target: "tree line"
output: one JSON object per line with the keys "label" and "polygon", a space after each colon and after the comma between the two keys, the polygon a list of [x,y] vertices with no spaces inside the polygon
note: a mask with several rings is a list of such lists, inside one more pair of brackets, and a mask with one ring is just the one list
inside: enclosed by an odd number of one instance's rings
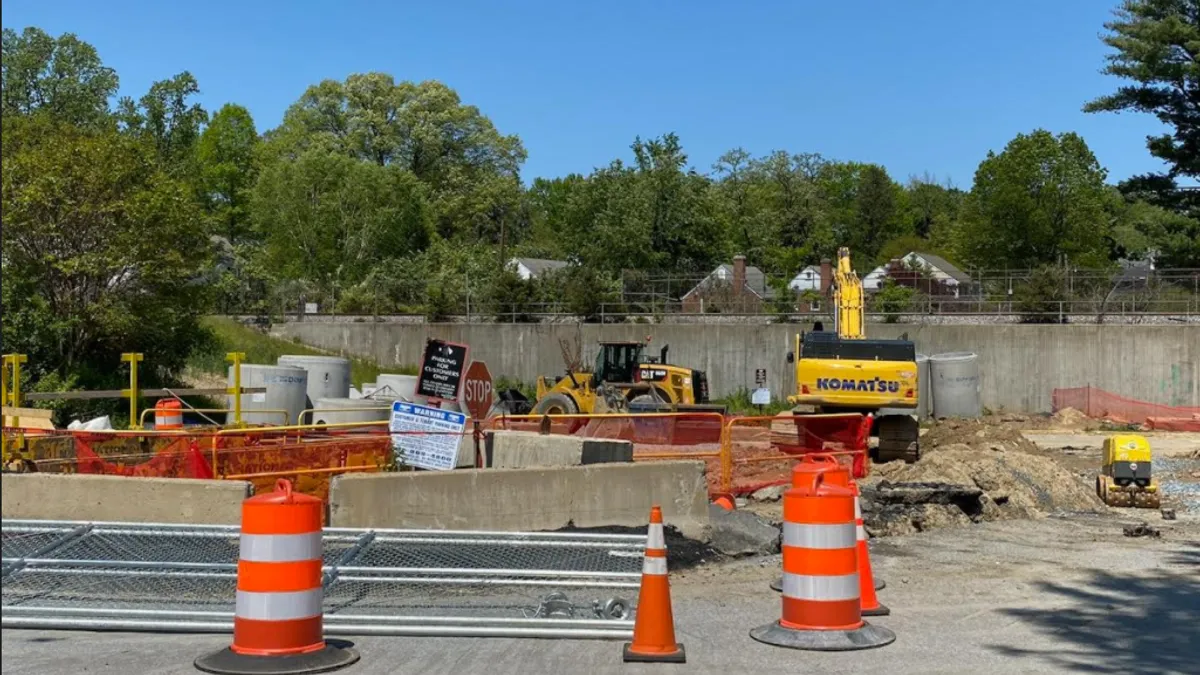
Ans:
{"label": "tree line", "polygon": [[[897,178],[880,165],[782,149],[759,157],[735,147],[709,167],[694,167],[675,133],[632,140],[629,155],[583,174],[521,182],[526,152],[518,136],[505,133],[443,82],[408,82],[377,71],[313,84],[289,107],[277,128],[261,129],[245,107],[231,102],[212,112],[196,103],[201,85],[188,71],[155,83],[142,97],[115,99],[120,79],[91,46],[70,33],[54,37],[37,28],[3,31],[3,350],[30,353],[36,375],[60,387],[108,382],[120,351],[152,354],[155,377],[170,378],[205,337],[198,318],[207,312],[265,313],[309,299],[344,312],[415,312],[438,318],[472,303],[478,308],[523,306],[552,295],[585,319],[616,292],[624,269],[702,275],[738,253],[768,272],[787,276],[847,245],[863,269],[915,250],[938,254],[967,268],[1098,267],[1151,254],[1159,267],[1200,267],[1200,198],[1175,183],[1198,177],[1200,6],[1195,0],[1126,0],[1107,25],[1108,72],[1124,81],[1114,94],[1081,104],[1086,110],[1154,113],[1171,131],[1146,145],[1169,169],[1114,184],[1080,135],[1033,129],[982,158],[970,187],[951,186],[930,176]],[[504,262],[515,255],[570,261],[552,284],[523,282]]]}

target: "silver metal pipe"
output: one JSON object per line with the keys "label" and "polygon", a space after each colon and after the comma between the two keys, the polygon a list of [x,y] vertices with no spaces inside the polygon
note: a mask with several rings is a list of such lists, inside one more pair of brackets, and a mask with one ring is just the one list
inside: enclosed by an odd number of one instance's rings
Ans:
{"label": "silver metal pipe", "polygon": [[[643,534],[621,534],[562,532],[515,532],[480,530],[447,530],[368,528],[325,528],[323,532],[333,535],[349,535],[355,537],[367,532],[374,532],[377,537],[408,536],[420,537],[443,532],[448,536],[513,541],[523,541],[528,539],[609,542],[644,543],[647,537]],[[180,531],[209,532],[240,532],[240,526],[235,524],[225,525],[162,523],[140,523],[99,521],[11,519],[3,522],[3,530],[17,532],[23,529],[70,529],[90,525],[96,532],[161,530],[175,533]]]}
{"label": "silver metal pipe", "polygon": [[426,577],[388,577],[339,575],[338,582],[386,583],[402,583],[418,585],[427,584],[503,586],[534,587],[617,588],[636,589],[640,588],[640,583],[610,581],[539,579],[522,579]]}
{"label": "silver metal pipe", "polygon": [[[130,569],[195,570],[207,571],[220,570],[236,570],[237,563],[216,563],[165,561],[69,559],[52,558],[24,558],[26,566],[114,569]],[[4,562],[11,560],[5,557]]]}
{"label": "silver metal pipe", "polygon": [[[326,624],[355,622],[363,624],[381,623],[427,625],[495,625],[562,628],[620,628],[634,625],[632,620],[573,619],[495,617],[470,617],[334,614],[327,614],[322,618]],[[221,620],[233,620],[233,611],[172,610],[156,610],[111,608],[46,607],[13,606],[3,608],[6,615],[20,614],[44,616],[81,616],[135,618],[175,618]]]}
{"label": "silver metal pipe", "polygon": [[[405,581],[421,584],[432,584],[436,583],[461,584],[545,585],[561,579],[581,579],[575,585],[591,586],[622,580],[642,580],[641,572],[596,572],[562,571],[558,569],[482,569],[447,567],[339,567],[337,571],[337,579],[383,583],[399,583]],[[166,562],[135,560],[62,560],[58,558],[15,558],[25,561],[25,573],[64,574],[95,574],[107,577],[189,577],[204,579],[217,579],[236,577],[237,565],[226,562]],[[411,574],[469,574],[471,577],[403,577]],[[324,572],[333,572],[334,568],[326,566]]]}
{"label": "silver metal pipe", "polygon": [[569,570],[462,568],[432,568],[343,566],[338,568],[340,574],[352,573],[369,575],[378,574],[384,575],[425,574],[437,575],[468,574],[474,576],[499,577],[535,577],[558,578],[583,578],[640,579],[642,575],[640,572],[604,572]]}
{"label": "silver metal pipe", "polygon": [[[582,541],[646,541],[646,534],[617,534],[562,532],[517,532],[477,530],[444,530],[448,535],[496,539],[524,537],[546,539],[570,539]],[[430,534],[432,530],[424,529],[405,529],[369,528],[379,537],[385,537],[397,535],[412,535],[421,536]],[[363,529],[351,528],[325,528],[324,532],[333,534],[348,533],[361,533]]]}
{"label": "silver metal pipe", "polygon": [[524,540],[477,539],[457,537],[414,537],[401,538],[397,537],[377,537],[376,544],[408,544],[467,545],[525,547],[604,549],[624,549],[640,551],[644,550],[646,541],[644,536],[640,542],[605,542],[549,540],[550,541]]}
{"label": "silver metal pipe", "polygon": [[[541,638],[582,639],[630,639],[633,628],[591,629],[498,626],[459,626],[334,624],[326,626],[325,634],[339,636],[452,637]],[[53,618],[4,616],[0,620],[0,627],[11,629],[121,631],[164,633],[232,633],[232,621],[153,621],[149,620],[74,618],[57,617]]]}

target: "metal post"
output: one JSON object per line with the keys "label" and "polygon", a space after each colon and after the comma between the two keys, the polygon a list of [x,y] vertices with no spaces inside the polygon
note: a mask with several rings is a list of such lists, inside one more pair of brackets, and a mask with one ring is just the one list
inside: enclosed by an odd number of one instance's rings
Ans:
{"label": "metal post", "polygon": [[247,356],[242,352],[231,352],[227,354],[227,360],[231,362],[233,366],[234,383],[232,388],[227,389],[227,394],[233,396],[234,403],[233,407],[234,413],[234,426],[239,427],[243,426],[242,417],[241,380],[241,365],[242,361]]}
{"label": "metal post", "polygon": [[12,383],[11,395],[9,399],[9,404],[13,407],[21,407],[23,402],[21,394],[21,364],[28,362],[28,357],[24,354],[15,353],[8,356],[9,362],[12,369]]}
{"label": "metal post", "polygon": [[141,427],[137,411],[139,395],[138,378],[138,363],[145,359],[142,353],[123,353],[120,361],[129,363],[130,373],[130,385],[129,389],[122,391],[122,396],[127,396],[129,399],[129,429],[140,429]]}

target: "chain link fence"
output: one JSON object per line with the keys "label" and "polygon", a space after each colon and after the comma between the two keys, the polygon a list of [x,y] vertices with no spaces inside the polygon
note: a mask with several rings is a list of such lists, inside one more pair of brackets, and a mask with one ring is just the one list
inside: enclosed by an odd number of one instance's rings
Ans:
{"label": "chain link fence", "polygon": [[[332,529],[324,530],[324,611],[329,634],[431,635],[626,638],[631,635],[646,536],[614,534]],[[235,526],[212,526],[7,520],[3,522],[3,627],[8,628],[93,628],[187,632],[225,632],[232,629],[240,530]]]}

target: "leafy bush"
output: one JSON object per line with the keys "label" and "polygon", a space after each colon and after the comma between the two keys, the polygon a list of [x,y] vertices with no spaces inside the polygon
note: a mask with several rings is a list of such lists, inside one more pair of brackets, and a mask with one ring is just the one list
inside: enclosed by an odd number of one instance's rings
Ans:
{"label": "leafy bush", "polygon": [[1068,300],[1066,292],[1065,274],[1062,268],[1054,265],[1047,265],[1034,269],[1026,281],[1014,287],[1013,295],[1015,302],[1015,309],[1022,314],[1022,323],[1053,323],[1066,322],[1064,301]]}
{"label": "leafy bush", "polygon": [[898,323],[902,313],[910,311],[915,291],[911,288],[897,284],[892,279],[888,278],[884,282],[880,289],[874,297],[875,310],[883,314],[887,323]]}

